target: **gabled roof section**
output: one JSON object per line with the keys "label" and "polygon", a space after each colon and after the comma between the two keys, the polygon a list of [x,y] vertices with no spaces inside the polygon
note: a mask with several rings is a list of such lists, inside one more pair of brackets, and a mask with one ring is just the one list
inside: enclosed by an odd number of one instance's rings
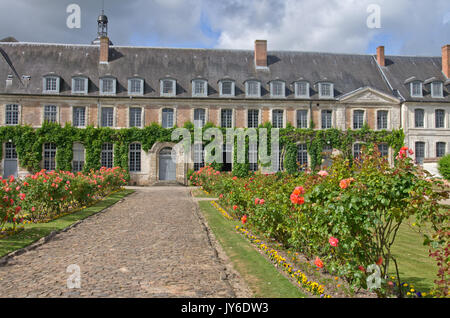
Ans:
{"label": "gabled roof section", "polygon": [[441,101],[450,102],[450,97],[448,87],[444,87],[444,98],[435,98],[431,97],[431,92],[429,88],[424,87],[424,94],[422,98],[411,97],[409,84],[414,76],[416,80],[423,81],[427,79],[433,79],[437,81],[445,82],[446,78],[442,72],[442,57],[424,57],[402,56],[386,56],[386,66],[382,67],[381,68],[394,90],[398,90],[398,93],[407,101],[425,101],[432,102]]}
{"label": "gabled roof section", "polygon": [[400,104],[400,99],[397,98],[390,94],[386,94],[385,92],[369,87],[361,87],[361,88],[346,94],[340,97],[339,100],[344,103],[353,104],[370,104],[374,105],[381,104]]}

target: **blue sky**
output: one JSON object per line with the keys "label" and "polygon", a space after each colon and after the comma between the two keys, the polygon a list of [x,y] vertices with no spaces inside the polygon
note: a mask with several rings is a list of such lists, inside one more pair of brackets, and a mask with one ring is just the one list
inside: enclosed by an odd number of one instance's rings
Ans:
{"label": "blue sky", "polygon": [[[105,0],[105,10],[109,20],[109,36],[115,45],[175,47],[241,49],[253,49],[254,39],[267,39],[269,50],[289,50],[372,54],[380,44],[386,46],[386,54],[405,55],[440,55],[442,45],[450,43],[450,1],[444,0],[276,0]],[[38,42],[89,44],[96,36],[96,19],[101,9],[101,0],[0,0],[0,37],[13,36],[21,41]],[[81,29],[69,29],[65,21],[69,15],[66,11],[67,6],[74,3],[81,7]],[[374,4],[379,7],[380,28],[370,28],[367,23],[373,12],[367,9]]]}

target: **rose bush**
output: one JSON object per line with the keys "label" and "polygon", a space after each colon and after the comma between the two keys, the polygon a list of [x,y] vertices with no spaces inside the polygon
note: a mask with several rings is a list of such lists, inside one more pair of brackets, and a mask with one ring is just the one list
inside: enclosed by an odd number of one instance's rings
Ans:
{"label": "rose bush", "polygon": [[[386,277],[390,269],[398,267],[391,251],[400,224],[414,216],[418,225],[433,220],[433,216],[440,215],[439,224],[448,224],[448,212],[443,216],[438,202],[448,196],[439,182],[430,182],[428,174],[414,164],[410,157],[412,151],[405,147],[400,150],[393,165],[380,155],[379,150],[375,147],[363,151],[359,159],[350,160],[341,156],[334,158],[332,166],[328,170],[317,173],[307,173],[296,176],[285,174],[266,175],[260,174],[245,178],[234,178],[226,174],[217,174],[213,168],[208,166],[195,173],[192,178],[207,191],[220,197],[220,203],[240,219],[245,215],[245,226],[251,227],[252,231],[277,240],[285,246],[301,252],[311,260],[320,259],[319,267],[343,278],[354,288],[366,288],[366,281],[369,274],[365,269],[372,264],[379,264],[382,277]],[[448,232],[440,226],[439,239],[429,239],[429,244],[434,244],[433,248],[441,247],[444,252],[448,250]],[[384,289],[377,290],[382,295]],[[260,204],[262,198],[265,204]]]}
{"label": "rose bush", "polygon": [[50,219],[60,214],[85,205],[127,184],[127,175],[126,171],[119,167],[111,168],[103,168],[96,171],[91,170],[87,175],[80,172],[75,174],[67,171],[50,171],[42,170],[32,175],[28,175],[22,179],[14,179],[14,177],[6,179],[1,179],[0,195],[2,199],[0,203],[0,228],[7,222],[12,223],[14,227],[19,221],[19,216],[28,215],[30,220],[36,222]]}

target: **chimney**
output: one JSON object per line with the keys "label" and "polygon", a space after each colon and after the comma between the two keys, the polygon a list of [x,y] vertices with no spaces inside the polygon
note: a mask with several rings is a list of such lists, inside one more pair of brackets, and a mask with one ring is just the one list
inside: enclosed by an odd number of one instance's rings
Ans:
{"label": "chimney", "polygon": [[450,79],[450,45],[446,45],[442,47],[442,71],[448,79],[449,77]]}
{"label": "chimney", "polygon": [[107,64],[109,61],[109,42],[110,42],[108,37],[101,37],[100,40],[100,54],[99,63],[102,64]]}
{"label": "chimney", "polygon": [[256,67],[267,67],[267,40],[255,40],[255,53],[254,51],[255,59],[255,63]]}
{"label": "chimney", "polygon": [[385,50],[384,46],[379,46],[377,49],[377,61],[380,66],[385,66]]}

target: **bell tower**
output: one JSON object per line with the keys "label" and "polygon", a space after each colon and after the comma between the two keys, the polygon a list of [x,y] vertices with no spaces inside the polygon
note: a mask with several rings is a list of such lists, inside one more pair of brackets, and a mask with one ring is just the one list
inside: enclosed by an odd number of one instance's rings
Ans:
{"label": "bell tower", "polygon": [[[103,37],[108,37],[108,19],[106,15],[104,13],[104,9],[102,9],[101,15],[98,16],[97,21],[98,24],[97,29],[97,38],[92,41],[91,43],[95,45],[99,45],[100,43],[100,39]],[[114,44],[110,41],[109,40],[109,45],[113,45]]]}

